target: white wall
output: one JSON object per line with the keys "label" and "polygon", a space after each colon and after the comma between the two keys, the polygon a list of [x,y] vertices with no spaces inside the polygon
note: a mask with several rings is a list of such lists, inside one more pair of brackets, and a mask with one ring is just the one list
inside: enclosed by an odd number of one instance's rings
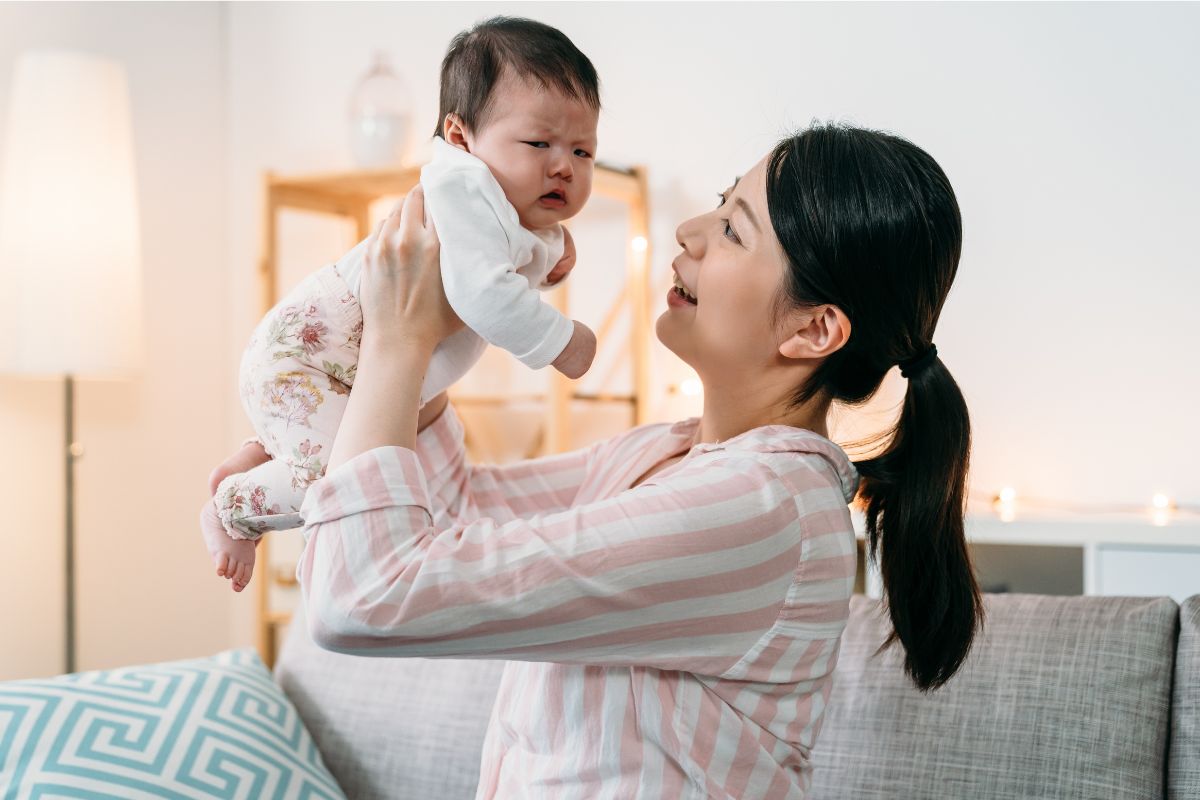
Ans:
{"label": "white wall", "polygon": [[[76,393],[76,434],[87,450],[77,467],[77,669],[89,669],[209,654],[229,645],[231,608],[250,599],[234,601],[226,583],[214,576],[196,524],[208,472],[230,448],[223,365],[228,323],[224,168],[226,164],[223,7],[197,4],[74,4],[0,3],[0,140],[4,134],[12,74],[18,52],[32,47],[67,47],[119,59],[129,75],[141,210],[147,359],[144,377],[128,383],[79,382]],[[0,536],[0,679],[57,674],[63,668],[63,540],[62,383],[0,376],[0,433],[7,455],[0,463],[0,502],[6,513]],[[63,235],[70,235],[70,219],[63,219]]]}
{"label": "white wall", "polygon": [[[245,4],[231,7],[231,162],[229,218],[234,286],[248,293],[258,227],[256,170],[309,171],[350,166],[345,137],[346,101],[373,48],[385,50],[412,87],[421,132],[436,118],[438,64],[450,37],[479,18],[500,12],[534,17],[561,28],[596,64],[604,87],[600,158],[650,166],[653,193],[655,273],[661,278],[675,252],[673,227],[688,216],[708,209],[732,177],[747,170],[783,132],[814,119],[842,119],[901,133],[929,151],[946,170],[958,194],[966,228],[963,260],[934,341],[967,396],[975,428],[973,483],[984,492],[1012,484],[1023,494],[1079,501],[1145,502],[1155,490],[1200,503],[1200,473],[1192,465],[1200,440],[1194,409],[1200,389],[1193,307],[1200,288],[1192,231],[1200,212],[1196,75],[1200,73],[1200,8],[1194,4],[588,4]],[[235,341],[247,335],[255,312],[241,301],[232,322]],[[663,384],[678,377],[678,362],[656,348]],[[898,380],[888,384],[890,399],[904,386]]]}

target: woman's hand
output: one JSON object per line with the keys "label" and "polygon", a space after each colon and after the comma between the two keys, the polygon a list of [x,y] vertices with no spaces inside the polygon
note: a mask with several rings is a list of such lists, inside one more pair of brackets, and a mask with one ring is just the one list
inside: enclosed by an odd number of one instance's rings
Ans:
{"label": "woman's hand", "polygon": [[418,185],[379,224],[369,240],[364,261],[359,298],[363,316],[363,347],[382,345],[416,344],[431,350],[445,338],[464,327],[446,299],[440,273],[440,245],[431,220],[426,221],[422,186]]}

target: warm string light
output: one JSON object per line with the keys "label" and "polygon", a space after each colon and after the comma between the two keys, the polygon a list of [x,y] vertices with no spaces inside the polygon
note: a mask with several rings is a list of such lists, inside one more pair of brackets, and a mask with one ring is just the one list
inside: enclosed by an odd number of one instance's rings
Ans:
{"label": "warm string light", "polygon": [[1151,518],[1154,525],[1159,526],[1165,526],[1170,522],[1175,506],[1174,502],[1167,495],[1159,493],[1154,495],[1151,502]]}
{"label": "warm string light", "polygon": [[[1091,515],[1119,514],[1123,515],[1138,514],[1148,514],[1151,523],[1157,526],[1166,526],[1177,516],[1183,514],[1200,515],[1200,507],[1181,506],[1166,493],[1155,493],[1147,506],[1129,504],[1091,504],[1071,503],[1023,497],[1019,503],[1024,510],[1034,509]],[[998,493],[988,496],[991,508],[1002,522],[1011,522],[1016,518],[1018,511],[1018,495],[1013,487],[1004,487]]]}
{"label": "warm string light", "polygon": [[686,396],[699,396],[702,392],[702,382],[697,378],[690,378],[683,380],[680,384],[680,392]]}
{"label": "warm string light", "polygon": [[994,499],[993,506],[1002,522],[1010,522],[1015,519],[1016,509],[1016,489],[1009,487],[1004,487]]}
{"label": "warm string light", "polygon": [[632,238],[631,245],[634,252],[641,253],[646,251],[648,246],[648,242],[646,238],[640,235]]}

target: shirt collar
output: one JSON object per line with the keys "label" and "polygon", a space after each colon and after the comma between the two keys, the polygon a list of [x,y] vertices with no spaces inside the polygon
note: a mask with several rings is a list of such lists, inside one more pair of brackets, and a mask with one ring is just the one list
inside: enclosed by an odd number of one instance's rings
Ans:
{"label": "shirt collar", "polygon": [[[781,424],[772,424],[750,429],[720,442],[703,442],[692,447],[690,453],[700,454],[720,450],[734,450],[760,452],[790,452],[815,454],[823,458],[834,470],[838,477],[843,495],[847,503],[852,502],[857,492],[859,481],[858,471],[842,448],[827,438],[810,430]],[[692,417],[673,423],[668,433],[685,441],[692,438],[700,421],[700,417]]]}

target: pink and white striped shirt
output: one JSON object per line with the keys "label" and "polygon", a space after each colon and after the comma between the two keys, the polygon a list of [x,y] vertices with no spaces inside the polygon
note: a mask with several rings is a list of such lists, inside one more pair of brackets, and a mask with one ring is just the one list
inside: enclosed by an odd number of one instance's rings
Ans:
{"label": "pink and white striped shirt", "polygon": [[[810,753],[820,731],[857,569],[855,537],[848,509],[859,475],[841,447],[813,432],[781,425],[759,427],[718,443],[691,444],[698,420],[645,425],[573,452],[499,466],[467,464],[460,421],[450,407],[418,436],[417,449],[379,447],[353,457],[310,487],[301,508],[307,542],[297,568],[313,638],[323,648],[356,655],[508,659],[485,739],[477,798],[804,798],[811,782]],[[685,457],[633,488],[629,485],[658,461],[686,451]]]}

